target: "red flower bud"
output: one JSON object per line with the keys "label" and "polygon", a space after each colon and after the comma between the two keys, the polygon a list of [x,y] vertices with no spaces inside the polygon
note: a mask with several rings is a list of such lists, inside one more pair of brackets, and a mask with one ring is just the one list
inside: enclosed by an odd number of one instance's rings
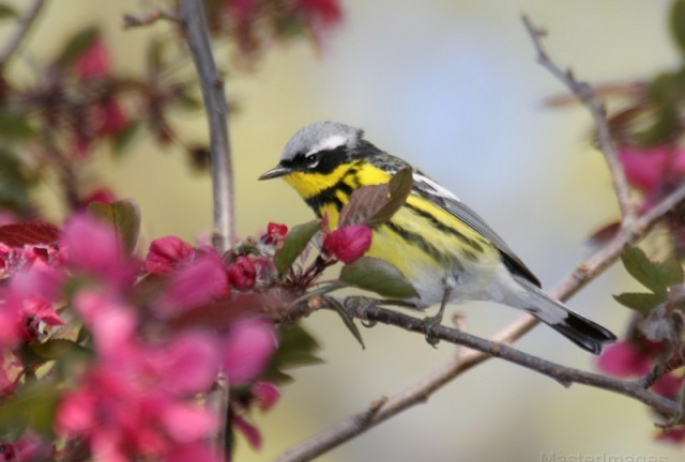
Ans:
{"label": "red flower bud", "polygon": [[256,271],[253,263],[247,256],[238,256],[234,262],[230,264],[227,270],[229,282],[234,287],[239,290],[246,290],[254,287],[256,279]]}
{"label": "red flower bud", "polygon": [[269,245],[277,246],[282,243],[286,236],[288,232],[288,228],[286,225],[277,223],[270,222],[267,227],[267,231],[263,238],[265,243]]}
{"label": "red flower bud", "polygon": [[154,240],[152,243],[145,261],[145,269],[152,274],[164,274],[173,270],[179,262],[187,261],[194,252],[193,246],[178,238],[173,236],[168,236]]}
{"label": "red flower bud", "polygon": [[326,236],[323,245],[324,253],[333,255],[339,260],[347,264],[351,263],[362,257],[371,245],[372,233],[371,229],[365,225],[352,225],[337,229]]}

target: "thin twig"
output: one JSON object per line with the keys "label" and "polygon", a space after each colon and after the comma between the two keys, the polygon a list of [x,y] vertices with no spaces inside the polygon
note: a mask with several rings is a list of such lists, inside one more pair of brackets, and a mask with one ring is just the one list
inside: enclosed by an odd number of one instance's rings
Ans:
{"label": "thin twig", "polygon": [[[359,434],[417,404],[425,402],[428,397],[463,373],[495,356],[515,362],[522,358],[515,356],[520,352],[504,346],[517,340],[534,327],[539,322],[530,315],[524,315],[493,336],[490,341],[479,339],[481,348],[465,351],[416,383],[386,400],[382,408],[376,411],[371,419],[359,419],[367,414],[368,410],[349,416],[323,432],[300,443],[277,458],[274,462],[301,462],[310,460],[351,439]],[[576,267],[566,279],[550,293],[559,300],[566,300],[599,275],[610,265],[618,259],[625,247],[635,242],[646,234],[648,230],[666,214],[685,199],[685,183],[628,227],[624,229],[610,242]],[[675,409],[673,402],[647,391],[641,382],[629,382],[580,371],[578,375],[569,374],[571,370],[559,365],[561,372],[557,378],[562,381],[582,383],[595,386],[631,396],[667,413]],[[390,323],[422,332],[409,317],[385,318],[390,309],[383,313],[366,311],[366,319]],[[448,336],[459,338],[463,333],[441,326],[442,338],[449,341]],[[459,344],[473,348],[479,345],[459,341]],[[536,361],[527,357],[532,364],[520,364],[529,367]],[[547,369],[538,372],[547,373]]]}
{"label": "thin twig", "polygon": [[201,83],[203,98],[208,119],[210,136],[214,223],[214,229],[212,239],[213,245],[221,252],[226,251],[233,240],[234,232],[233,174],[228,126],[229,111],[222,77],[216,65],[212,54],[205,11],[201,0],[180,0],[180,14],[186,37]]}
{"label": "thin twig", "polygon": [[561,82],[586,106],[594,121],[597,131],[599,146],[603,153],[609,168],[622,216],[622,222],[624,226],[629,225],[637,216],[636,204],[632,199],[630,188],[627,182],[622,165],[618,157],[608,124],[606,116],[606,107],[597,97],[591,85],[586,82],[577,80],[570,69],[564,71],[550,59],[542,43],[542,38],[546,35],[544,31],[535,27],[527,16],[523,15],[522,20],[533,42],[537,55],[537,62],[544,67]]}
{"label": "thin twig", "polygon": [[149,13],[133,14],[127,14],[123,16],[123,27],[126,29],[130,28],[148,26],[162,19],[168,20],[174,22],[180,22],[181,20],[180,16],[174,12],[164,9],[158,9]]}
{"label": "thin twig", "polygon": [[27,9],[21,20],[19,21],[18,28],[5,47],[0,53],[0,68],[4,68],[19,48],[46,2],[46,0],[35,0]]}

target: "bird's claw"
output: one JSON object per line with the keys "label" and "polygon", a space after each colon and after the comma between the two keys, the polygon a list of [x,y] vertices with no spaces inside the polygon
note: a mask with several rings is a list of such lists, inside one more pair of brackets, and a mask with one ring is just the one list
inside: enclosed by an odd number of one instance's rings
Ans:
{"label": "bird's claw", "polygon": [[430,345],[435,348],[440,340],[436,334],[435,329],[441,325],[442,317],[443,316],[438,315],[430,317],[426,317],[422,322],[424,329],[426,342]]}

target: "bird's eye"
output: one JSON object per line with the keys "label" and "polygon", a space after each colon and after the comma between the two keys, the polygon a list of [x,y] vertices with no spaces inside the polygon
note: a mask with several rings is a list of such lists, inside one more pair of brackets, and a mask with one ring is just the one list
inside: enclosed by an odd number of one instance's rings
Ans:
{"label": "bird's eye", "polygon": [[311,169],[316,168],[319,163],[319,156],[316,154],[312,154],[306,157],[306,162],[307,168]]}

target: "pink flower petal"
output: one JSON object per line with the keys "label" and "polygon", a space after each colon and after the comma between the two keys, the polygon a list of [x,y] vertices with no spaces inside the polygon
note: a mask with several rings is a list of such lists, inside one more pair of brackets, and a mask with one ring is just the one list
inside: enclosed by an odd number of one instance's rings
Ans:
{"label": "pink flower petal", "polygon": [[241,432],[245,437],[252,448],[257,449],[261,448],[262,442],[261,434],[257,428],[246,421],[242,416],[238,415],[234,415],[233,420],[233,424],[236,430]]}
{"label": "pink flower petal", "polygon": [[162,302],[163,309],[179,312],[183,312],[206,305],[222,296],[228,295],[228,282],[224,264],[219,255],[213,251],[203,255],[187,266],[174,273]]}
{"label": "pink flower petal", "polygon": [[86,215],[76,215],[67,222],[62,235],[61,244],[64,248],[67,256],[66,263],[74,269],[92,273],[107,279],[119,279],[122,271],[122,251],[120,243],[115,234],[113,229]]}
{"label": "pink flower petal", "polygon": [[163,349],[162,356],[156,356],[155,361],[161,370],[162,380],[165,384],[165,390],[174,395],[192,394],[208,390],[215,381],[220,363],[219,348],[219,342],[213,335],[203,332],[193,332],[178,335],[167,345]]}
{"label": "pink flower petal", "polygon": [[256,320],[248,320],[236,324],[231,330],[224,348],[224,366],[230,385],[235,386],[244,384],[252,380],[264,369],[276,348],[277,344],[273,331],[266,323]]}
{"label": "pink flower petal", "polygon": [[79,391],[73,394],[67,395],[58,406],[55,422],[56,431],[63,435],[81,434],[92,429],[98,424],[95,415],[95,410],[97,402],[97,397],[88,391]]}
{"label": "pink flower petal", "polygon": [[87,289],[79,292],[74,298],[74,305],[77,311],[93,334],[97,352],[104,355],[123,355],[131,348],[137,323],[137,319],[133,310],[126,305],[121,304],[102,293]]}
{"label": "pink flower petal", "polygon": [[168,452],[168,454],[164,462],[225,462],[216,451],[207,442],[194,442],[186,444],[173,446]]}
{"label": "pink flower petal", "polygon": [[276,404],[280,397],[280,390],[272,383],[263,381],[259,381],[253,386],[251,390],[252,395],[256,398],[260,409],[263,411],[267,411],[273,407]]}
{"label": "pink flower petal", "polygon": [[168,406],[163,410],[162,419],[167,432],[176,442],[185,443],[204,438],[209,438],[216,429],[218,424],[218,420],[214,414],[208,409],[201,408],[188,404],[177,404]]}
{"label": "pink flower petal", "polygon": [[651,370],[651,358],[646,354],[640,351],[629,341],[622,341],[609,346],[604,351],[597,361],[597,365],[598,369],[610,375],[621,377],[627,377],[644,375]]}
{"label": "pink flower petal", "polygon": [[174,236],[167,236],[155,240],[151,243],[149,251],[145,261],[145,269],[152,274],[165,274],[174,270],[178,263],[189,261],[194,252],[193,246]]}

